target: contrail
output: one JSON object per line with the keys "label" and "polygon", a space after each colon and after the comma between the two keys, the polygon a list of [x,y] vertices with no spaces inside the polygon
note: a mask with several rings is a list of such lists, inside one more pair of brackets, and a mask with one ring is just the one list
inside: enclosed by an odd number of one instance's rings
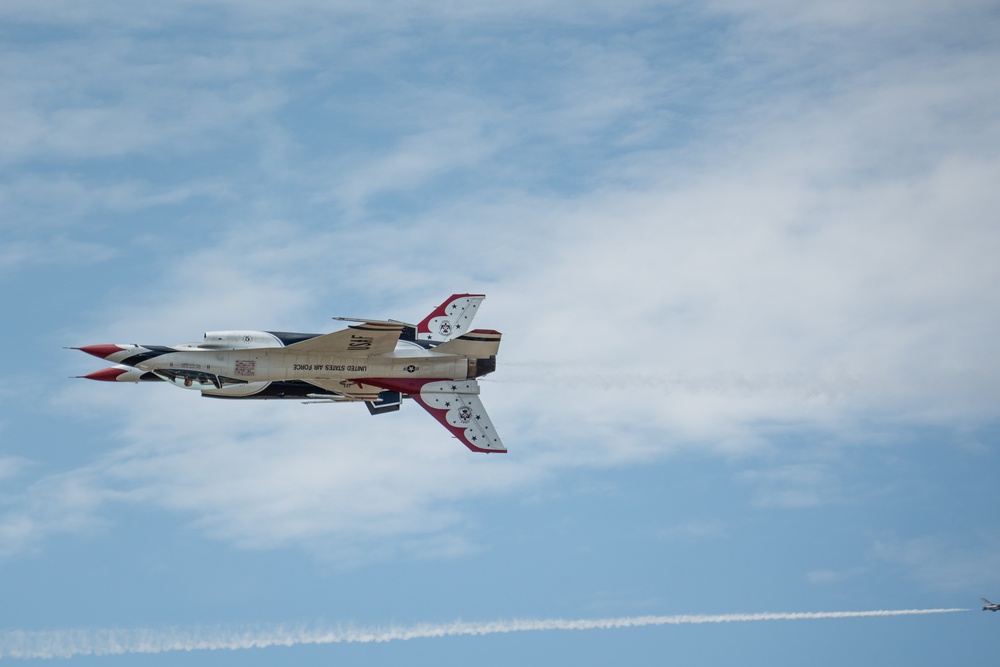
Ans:
{"label": "contrail", "polygon": [[156,654],[174,651],[231,650],[285,646],[355,643],[382,643],[427,638],[487,635],[537,631],[615,629],[654,626],[792,620],[837,619],[942,614],[969,611],[961,608],[937,609],[732,614],[720,615],[684,615],[621,617],[585,620],[550,619],[479,622],[458,622],[382,628],[316,627],[281,625],[226,627],[221,626],[149,629],[88,629],[41,631],[7,631],[0,633],[0,658],[68,658],[81,655],[98,656],[130,654]]}

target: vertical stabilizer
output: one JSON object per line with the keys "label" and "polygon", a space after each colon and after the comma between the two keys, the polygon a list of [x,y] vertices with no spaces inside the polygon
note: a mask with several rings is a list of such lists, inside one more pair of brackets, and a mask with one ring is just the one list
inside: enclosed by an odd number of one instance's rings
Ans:
{"label": "vertical stabilizer", "polygon": [[416,336],[418,340],[441,342],[448,341],[469,331],[473,319],[478,311],[479,306],[486,297],[481,294],[454,294],[447,299],[418,324]]}

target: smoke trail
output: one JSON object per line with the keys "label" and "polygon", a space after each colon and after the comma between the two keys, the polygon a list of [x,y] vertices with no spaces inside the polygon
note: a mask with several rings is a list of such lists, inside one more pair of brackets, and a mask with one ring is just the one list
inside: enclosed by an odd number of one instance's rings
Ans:
{"label": "smoke trail", "polygon": [[267,626],[143,629],[93,629],[42,631],[7,631],[0,634],[0,658],[68,658],[80,655],[156,654],[174,651],[211,650],[230,650],[284,646],[348,643],[381,643],[416,639],[501,634],[536,631],[609,629],[672,625],[792,620],[835,619],[959,613],[967,608],[897,610],[734,614],[720,615],[686,615],[625,617],[585,620],[552,619],[481,622],[461,622],[381,628],[315,627],[276,625]]}
{"label": "smoke trail", "polygon": [[724,396],[788,395],[806,398],[842,398],[873,387],[876,382],[875,378],[854,373],[830,371],[763,372],[751,373],[718,372],[710,374],[694,375],[665,372],[659,373],[634,372],[627,369],[605,372],[593,369],[586,373],[569,372],[558,369],[550,370],[543,364],[537,368],[535,373],[526,375],[515,370],[495,377],[483,378],[479,381],[506,384],[543,384],[547,386],[586,387],[588,391],[617,391],[643,389],[655,390],[667,394],[686,394]]}

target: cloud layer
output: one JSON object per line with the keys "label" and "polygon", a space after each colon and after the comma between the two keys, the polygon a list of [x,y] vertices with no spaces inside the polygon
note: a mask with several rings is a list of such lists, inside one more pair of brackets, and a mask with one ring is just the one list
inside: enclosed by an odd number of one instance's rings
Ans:
{"label": "cloud layer", "polygon": [[[5,505],[5,555],[17,555],[53,533],[90,529],[116,504],[135,504],[180,514],[205,534],[244,548],[300,547],[331,561],[354,562],[357,552],[468,553],[478,547],[462,536],[469,504],[512,495],[571,466],[617,466],[693,452],[736,461],[765,456],[782,434],[809,433],[833,446],[864,437],[870,423],[974,427],[994,420],[1000,392],[997,191],[1000,50],[976,38],[952,49],[952,38],[982,20],[983,3],[967,2],[947,21],[929,4],[901,14],[853,2],[837,9],[774,1],[746,9],[717,1],[706,14],[685,4],[632,3],[614,11],[596,4],[441,6],[433,20],[405,1],[389,22],[362,11],[300,2],[315,11],[309,24],[269,6],[217,3],[204,10],[137,17],[111,2],[91,17],[64,7],[61,21],[79,30],[36,48],[7,46],[0,70],[7,90],[0,107],[0,160],[19,175],[0,186],[0,200],[33,226],[1,222],[0,270],[8,276],[42,265],[135,262],[127,283],[105,283],[81,344],[132,340],[170,345],[218,328],[329,331],[329,315],[419,318],[448,293],[467,290],[489,294],[479,324],[504,331],[499,370],[485,385],[483,398],[512,453],[507,459],[470,456],[415,407],[374,421],[356,407],[209,402],[162,386],[72,386],[55,399],[60,410],[84,405],[112,428],[90,464],[41,476]],[[815,507],[844,495],[829,461],[805,459],[739,474],[763,507]],[[211,48],[169,29],[144,34],[161,22],[190,35],[222,26]],[[2,10],[15,20],[42,26],[50,20],[14,2]],[[609,21],[614,38],[592,39],[591,29]],[[918,49],[903,46],[939,27],[941,32]],[[554,35],[534,27],[539,14],[558,26]]]}

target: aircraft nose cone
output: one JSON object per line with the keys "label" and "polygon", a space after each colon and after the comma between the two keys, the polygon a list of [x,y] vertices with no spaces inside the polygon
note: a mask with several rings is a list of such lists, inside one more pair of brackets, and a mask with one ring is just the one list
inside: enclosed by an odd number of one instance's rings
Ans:
{"label": "aircraft nose cone", "polygon": [[112,367],[96,371],[81,377],[88,379],[102,381],[116,381],[118,377],[127,371],[125,369]]}
{"label": "aircraft nose cone", "polygon": [[118,345],[108,344],[102,345],[93,345],[76,348],[93,356],[103,359],[122,350]]}

